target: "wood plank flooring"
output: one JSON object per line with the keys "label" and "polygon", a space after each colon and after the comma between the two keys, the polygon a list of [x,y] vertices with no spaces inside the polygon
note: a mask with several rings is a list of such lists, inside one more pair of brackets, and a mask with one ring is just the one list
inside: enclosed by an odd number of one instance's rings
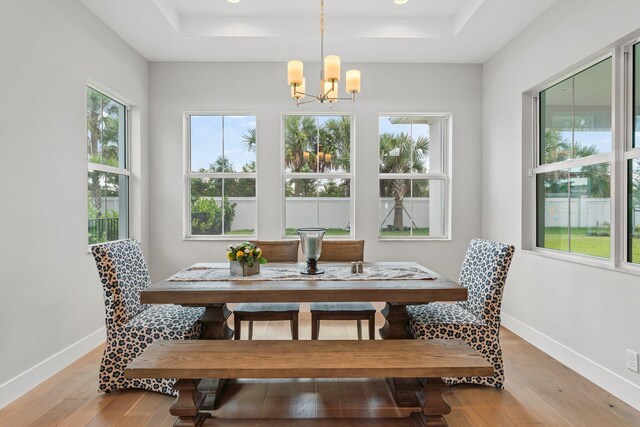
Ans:
{"label": "wood plank flooring", "polygon": [[[640,413],[503,328],[501,335],[505,359],[506,389],[499,391],[489,387],[464,385],[452,387],[447,397],[453,411],[445,419],[452,426],[640,426]],[[109,394],[97,393],[97,372],[103,347],[99,347],[39,386],[0,411],[0,426],[62,426],[66,427],[89,426],[172,426],[175,419],[167,412],[174,398],[154,393],[132,390],[124,390]],[[228,418],[240,417],[254,419],[219,425],[248,426],[284,425],[280,422],[257,422],[254,418],[391,417],[407,416],[412,410],[396,408],[383,380],[249,380],[231,381],[226,387],[222,407],[214,414]],[[255,339],[290,339],[289,322],[261,322],[254,325]],[[356,339],[355,322],[323,322],[320,339]],[[300,338],[310,338],[310,314],[303,311],[300,315]],[[379,422],[365,425],[387,425]]]}

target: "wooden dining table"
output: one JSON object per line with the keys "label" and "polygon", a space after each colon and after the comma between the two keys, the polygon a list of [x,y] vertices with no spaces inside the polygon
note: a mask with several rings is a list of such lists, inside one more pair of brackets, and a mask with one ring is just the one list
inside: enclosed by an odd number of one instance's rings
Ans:
{"label": "wooden dining table", "polygon": [[[334,280],[313,280],[316,278],[297,278],[293,280],[267,280],[258,275],[249,279],[235,280],[231,277],[225,280],[177,280],[171,278],[151,285],[140,293],[140,299],[143,304],[173,304],[185,306],[206,307],[200,320],[205,327],[200,339],[231,339],[234,334],[227,321],[232,312],[226,305],[232,303],[307,302],[386,302],[381,312],[386,322],[379,331],[381,339],[411,339],[407,306],[439,301],[461,301],[467,298],[466,288],[430,270],[430,279],[414,280],[405,278],[377,280],[373,278],[366,280],[350,280],[351,276],[351,263],[321,263],[327,267],[344,268],[344,275]],[[397,404],[402,407],[419,406],[415,393],[422,387],[418,379],[404,379],[395,378],[386,380]],[[212,409],[225,384],[225,380],[214,380],[202,385],[209,397],[205,405]],[[365,272],[369,267],[396,268],[405,266],[415,268],[416,263],[364,263]],[[261,269],[268,269],[283,264],[265,264]],[[305,263],[300,263],[299,268],[303,269]],[[216,263],[208,265],[222,267]]]}

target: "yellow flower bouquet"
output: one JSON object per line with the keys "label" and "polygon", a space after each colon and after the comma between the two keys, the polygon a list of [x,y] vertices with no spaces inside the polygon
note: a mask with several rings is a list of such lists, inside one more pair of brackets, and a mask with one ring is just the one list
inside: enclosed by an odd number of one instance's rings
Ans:
{"label": "yellow flower bouquet", "polygon": [[259,273],[259,268],[260,264],[264,264],[268,261],[262,256],[262,251],[256,244],[249,242],[244,242],[235,246],[229,245],[227,249],[227,257],[230,262],[230,270],[232,275],[241,275],[245,276]]}

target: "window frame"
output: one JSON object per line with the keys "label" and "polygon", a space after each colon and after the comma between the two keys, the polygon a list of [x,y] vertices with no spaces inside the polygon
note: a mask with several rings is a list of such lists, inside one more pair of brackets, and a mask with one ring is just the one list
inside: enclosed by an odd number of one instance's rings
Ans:
{"label": "window frame", "polygon": [[[377,172],[377,180],[376,184],[377,190],[378,217],[377,222],[377,238],[379,242],[394,241],[452,241],[451,216],[452,209],[451,204],[452,197],[451,170],[451,160],[453,119],[451,113],[437,112],[438,113],[393,112],[379,112],[377,123],[378,128],[376,145],[378,162],[376,166]],[[444,225],[443,223],[444,236],[433,237],[429,236],[411,237],[400,237],[396,236],[384,237],[380,235],[380,211],[381,201],[379,186],[382,179],[435,180],[443,181],[445,187],[443,197],[443,213]],[[445,134],[443,138],[442,161],[442,173],[410,173],[402,174],[380,173],[380,119],[383,117],[393,117],[391,116],[410,117],[438,117],[445,118],[446,122],[443,127]]]}
{"label": "window frame", "polygon": [[[355,168],[356,163],[355,154],[355,141],[356,137],[355,130],[355,116],[353,112],[325,111],[321,112],[311,111],[305,112],[299,111],[281,112],[280,123],[280,162],[281,170],[280,191],[282,204],[281,225],[280,229],[281,239],[298,239],[298,236],[286,234],[286,206],[287,200],[285,188],[286,180],[291,179],[348,179],[350,182],[350,194],[349,198],[350,204],[350,229],[348,235],[325,235],[322,239],[329,240],[355,240],[355,234],[356,177]],[[349,172],[312,172],[308,173],[292,172],[286,172],[285,149],[285,118],[288,116],[342,116],[349,117],[350,123],[350,165]]]}
{"label": "window frame", "polygon": [[[640,265],[631,263],[627,261],[628,241],[628,213],[627,181],[629,172],[627,162],[631,158],[640,158],[640,148],[632,148],[632,132],[633,98],[631,94],[633,86],[632,59],[632,47],[640,41],[640,37],[600,51],[551,79],[526,92],[531,101],[530,130],[530,167],[527,174],[529,178],[528,188],[523,197],[524,209],[529,212],[522,223],[530,229],[527,241],[522,248],[531,253],[556,259],[640,276]],[[610,166],[610,259],[584,254],[537,247],[537,197],[536,178],[537,174],[608,162]],[[549,164],[540,164],[540,134],[541,130],[539,101],[541,92],[591,67],[608,58],[612,58],[612,141],[611,152],[587,157],[571,159]],[[526,192],[531,196],[527,201]],[[526,136],[527,127],[523,128]]]}
{"label": "window frame", "polygon": [[[634,140],[635,104],[639,100],[635,100],[634,80],[635,75],[634,71],[634,47],[640,44],[640,37],[637,37],[624,44],[621,49],[623,60],[622,64],[624,89],[622,93],[621,99],[625,121],[623,125],[623,143],[621,160],[622,166],[622,198],[624,201],[623,209],[621,209],[622,223],[622,234],[619,245],[620,249],[621,263],[622,267],[635,273],[640,274],[640,264],[631,262],[628,258],[631,253],[629,246],[629,227],[630,221],[629,214],[630,210],[628,193],[628,189],[629,178],[632,172],[629,168],[629,160],[640,159],[640,145],[634,148],[633,145]],[[635,82],[640,87],[640,81]]]}
{"label": "window frame", "polygon": [[[131,238],[131,194],[132,190],[131,181],[131,121],[131,104],[113,93],[112,91],[92,82],[87,82],[85,85],[85,125],[86,128],[86,118],[87,102],[89,95],[89,89],[93,90],[110,99],[118,103],[124,107],[124,123],[125,129],[123,133],[125,139],[124,144],[124,168],[108,166],[103,164],[90,162],[87,157],[87,184],[88,182],[88,172],[95,171],[112,174],[125,176],[127,177],[126,216],[127,230],[126,237],[92,244],[87,244],[89,248],[96,245]],[[86,210],[87,219],[84,224],[88,224],[89,219],[88,210]],[[85,128],[85,132],[89,130]]]}
{"label": "window frame", "polygon": [[[258,215],[259,209],[258,186],[259,152],[258,147],[258,116],[256,112],[228,111],[188,111],[183,113],[183,183],[183,241],[223,241],[256,240],[258,235]],[[256,121],[256,151],[255,156],[256,172],[191,172],[191,116],[253,116]],[[253,234],[232,234],[234,235],[224,234],[224,216],[221,235],[193,235],[191,217],[191,179],[255,179],[255,228]],[[223,137],[222,155],[224,155],[224,136]],[[224,135],[224,126],[222,130]],[[224,187],[224,180],[222,186]]]}

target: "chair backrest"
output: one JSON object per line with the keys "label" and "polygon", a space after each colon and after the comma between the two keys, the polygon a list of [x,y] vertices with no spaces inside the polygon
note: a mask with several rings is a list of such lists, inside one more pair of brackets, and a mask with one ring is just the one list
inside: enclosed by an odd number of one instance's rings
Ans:
{"label": "chair backrest", "polygon": [[299,240],[283,240],[279,241],[253,241],[252,243],[256,244],[262,251],[262,256],[267,259],[268,262],[291,262],[293,263],[298,261],[298,249],[300,242]]}
{"label": "chair backrest", "polygon": [[135,240],[129,239],[105,243],[93,246],[92,251],[103,287],[106,315],[107,329],[111,326],[124,324],[136,315],[150,306],[140,304],[140,292],[149,286],[150,279],[146,263],[139,245]]}
{"label": "chair backrest", "polygon": [[350,262],[355,261],[364,261],[364,248],[365,240],[323,240],[322,245],[321,254],[319,260],[322,261]]}
{"label": "chair backrest", "polygon": [[510,264],[514,254],[514,246],[478,239],[473,239],[469,246],[462,267],[460,277],[460,284],[468,289],[468,300],[458,303],[478,318],[483,320],[489,326],[500,328],[500,311],[503,292]]}

